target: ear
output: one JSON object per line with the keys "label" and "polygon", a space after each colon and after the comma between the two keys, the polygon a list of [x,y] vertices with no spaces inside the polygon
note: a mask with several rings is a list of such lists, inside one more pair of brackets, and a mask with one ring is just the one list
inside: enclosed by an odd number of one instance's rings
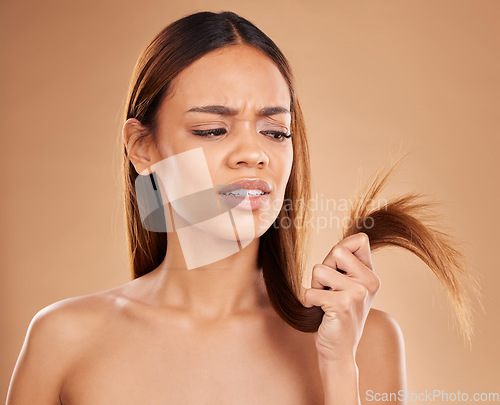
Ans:
{"label": "ear", "polygon": [[124,124],[122,131],[122,138],[127,151],[127,155],[134,166],[138,174],[146,175],[149,173],[148,168],[155,162],[153,158],[156,151],[156,147],[152,135],[136,118],[129,118]]}

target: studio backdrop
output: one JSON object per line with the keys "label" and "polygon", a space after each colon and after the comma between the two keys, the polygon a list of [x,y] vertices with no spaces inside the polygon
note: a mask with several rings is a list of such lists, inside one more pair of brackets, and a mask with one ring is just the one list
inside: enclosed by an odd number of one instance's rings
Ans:
{"label": "studio backdrop", "polygon": [[[481,278],[484,312],[474,300],[474,334],[470,348],[464,343],[445,292],[427,266],[413,254],[398,248],[383,248],[373,254],[374,268],[383,283],[372,306],[387,312],[398,322],[404,335],[409,393],[443,390],[447,392],[488,393],[499,391],[500,353],[497,349],[499,337],[499,194],[498,179],[500,68],[500,2],[492,0],[401,1],[397,0],[347,1],[156,1],[61,1],[5,0],[0,3],[0,75],[1,248],[1,341],[0,396],[6,397],[9,381],[31,318],[42,308],[61,299],[94,293],[128,282],[132,277],[128,265],[120,171],[122,115],[130,78],[137,56],[154,35],[170,22],[196,11],[234,11],[255,23],[275,41],[291,62],[309,136],[314,201],[309,266],[320,262],[339,239],[340,226],[355,192],[400,152],[409,152],[379,196],[381,200],[415,191],[438,203],[435,210],[441,229],[453,236]],[[420,400],[413,403],[435,403]]]}

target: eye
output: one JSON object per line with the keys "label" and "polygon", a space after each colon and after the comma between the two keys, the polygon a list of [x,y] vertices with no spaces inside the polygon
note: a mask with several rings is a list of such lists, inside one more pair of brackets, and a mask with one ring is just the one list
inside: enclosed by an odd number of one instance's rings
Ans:
{"label": "eye", "polygon": [[278,131],[262,131],[262,133],[270,136],[279,141],[283,141],[286,138],[290,138],[292,135],[292,133],[288,134],[284,132]]}
{"label": "eye", "polygon": [[214,137],[222,135],[226,133],[227,131],[226,129],[222,128],[216,128],[218,129],[198,130],[194,130],[193,129],[192,134],[199,136],[208,136],[206,137],[214,136]]}
{"label": "eye", "polygon": [[[217,137],[226,134],[227,130],[223,128],[215,128],[217,129],[199,130],[192,130],[191,133],[197,136],[210,137]],[[278,131],[262,131],[262,133],[270,137],[279,141],[283,141],[283,140],[292,136],[292,133],[288,134],[286,132]]]}

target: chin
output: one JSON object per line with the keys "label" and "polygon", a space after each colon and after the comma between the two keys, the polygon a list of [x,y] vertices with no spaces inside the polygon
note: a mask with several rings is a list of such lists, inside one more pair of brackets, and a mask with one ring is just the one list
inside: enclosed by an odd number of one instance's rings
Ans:
{"label": "chin", "polygon": [[225,241],[229,243],[239,241],[242,247],[246,246],[256,239],[263,235],[272,225],[279,214],[279,210],[274,209],[270,204],[260,209],[254,210],[239,209],[236,207],[206,220],[200,221],[199,211],[190,210],[185,206],[181,206],[173,207],[174,220],[177,231],[195,233],[196,232],[200,233],[200,238],[205,238],[206,243],[211,243],[214,249],[217,249],[217,244]]}

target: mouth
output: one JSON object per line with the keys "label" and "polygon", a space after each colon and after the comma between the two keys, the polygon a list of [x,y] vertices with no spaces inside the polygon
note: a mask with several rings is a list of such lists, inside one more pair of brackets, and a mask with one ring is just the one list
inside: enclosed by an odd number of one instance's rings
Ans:
{"label": "mouth", "polygon": [[246,210],[256,210],[262,208],[267,202],[272,189],[269,183],[261,179],[255,179],[248,178],[238,180],[229,184],[217,186],[218,194],[222,199],[225,202],[233,208],[238,208]]}

